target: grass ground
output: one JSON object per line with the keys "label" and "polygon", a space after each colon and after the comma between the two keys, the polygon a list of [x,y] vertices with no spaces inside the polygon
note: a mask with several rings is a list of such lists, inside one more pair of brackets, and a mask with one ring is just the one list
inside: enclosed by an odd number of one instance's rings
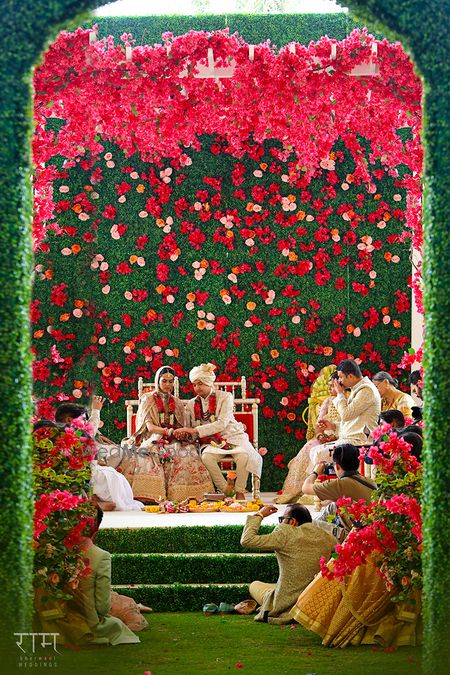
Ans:
{"label": "grass ground", "polygon": [[324,675],[419,675],[421,652],[420,648],[401,648],[391,653],[369,647],[353,647],[346,649],[329,649],[321,646],[319,637],[298,626],[294,628],[255,623],[252,617],[233,615],[205,615],[198,613],[156,613],[148,616],[150,625],[148,630],[140,633],[141,644],[112,647],[93,647],[75,651],[63,650],[52,670],[60,675],[143,675],[147,672],[153,675],[223,675],[241,670],[248,675],[318,674]]}

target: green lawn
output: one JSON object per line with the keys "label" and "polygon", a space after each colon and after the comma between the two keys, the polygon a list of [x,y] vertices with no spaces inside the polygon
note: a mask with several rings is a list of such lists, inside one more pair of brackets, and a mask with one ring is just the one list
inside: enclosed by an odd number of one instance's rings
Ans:
{"label": "green lawn", "polygon": [[[85,648],[78,651],[64,651],[57,659],[56,667],[43,669],[62,675],[81,675],[92,673],[96,675],[144,675],[145,670],[155,675],[220,675],[241,670],[249,675],[282,675],[286,673],[328,675],[414,675],[420,673],[420,648],[402,648],[392,653],[386,653],[381,650],[374,651],[370,646],[335,650],[321,647],[319,637],[299,627],[282,627],[252,622],[254,618],[236,615],[226,616],[215,615],[205,616],[199,613],[156,613],[148,616],[150,629],[140,634],[141,644],[103,648],[99,647]],[[33,668],[34,672],[42,673],[42,668]],[[16,672],[23,672],[32,668],[21,668]]]}

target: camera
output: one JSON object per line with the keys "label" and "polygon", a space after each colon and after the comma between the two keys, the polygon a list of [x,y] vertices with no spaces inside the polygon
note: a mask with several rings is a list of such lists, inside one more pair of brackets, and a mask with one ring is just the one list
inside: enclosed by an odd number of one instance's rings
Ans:
{"label": "camera", "polygon": [[334,464],[331,462],[327,463],[325,463],[324,468],[324,475],[330,477],[336,477],[336,474]]}

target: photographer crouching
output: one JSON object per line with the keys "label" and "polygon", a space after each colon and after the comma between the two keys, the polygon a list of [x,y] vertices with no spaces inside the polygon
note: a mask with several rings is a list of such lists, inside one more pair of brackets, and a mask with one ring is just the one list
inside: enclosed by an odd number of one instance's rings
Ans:
{"label": "photographer crouching", "polygon": [[[304,494],[316,496],[322,501],[328,500],[331,502],[317,519],[330,523],[330,531],[339,541],[343,541],[354,524],[343,515],[341,516],[336,506],[336,501],[343,497],[348,497],[355,501],[363,499],[369,504],[372,499],[372,493],[376,488],[376,483],[372,480],[362,476],[359,472],[359,455],[360,449],[351,444],[347,443],[335,446],[332,458],[332,464],[323,462],[316,465],[313,471],[305,480],[302,489]],[[331,477],[334,468],[335,478]]]}

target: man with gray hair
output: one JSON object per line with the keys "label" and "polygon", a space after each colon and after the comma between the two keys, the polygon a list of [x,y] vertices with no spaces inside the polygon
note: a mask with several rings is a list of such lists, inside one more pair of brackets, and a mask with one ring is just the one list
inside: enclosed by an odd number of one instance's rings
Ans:
{"label": "man with gray hair", "polygon": [[187,402],[186,411],[187,422],[185,427],[175,430],[174,435],[177,439],[182,439],[188,435],[199,441],[202,455],[202,461],[208,470],[217,489],[226,494],[228,489],[228,484],[218,465],[225,455],[231,455],[236,465],[235,495],[237,499],[244,499],[247,481],[249,472],[260,477],[262,468],[262,458],[251,444],[242,424],[235,419],[233,409],[233,397],[230,392],[219,390],[214,387],[215,376],[213,364],[207,363],[193,368],[188,375],[196,396]]}

